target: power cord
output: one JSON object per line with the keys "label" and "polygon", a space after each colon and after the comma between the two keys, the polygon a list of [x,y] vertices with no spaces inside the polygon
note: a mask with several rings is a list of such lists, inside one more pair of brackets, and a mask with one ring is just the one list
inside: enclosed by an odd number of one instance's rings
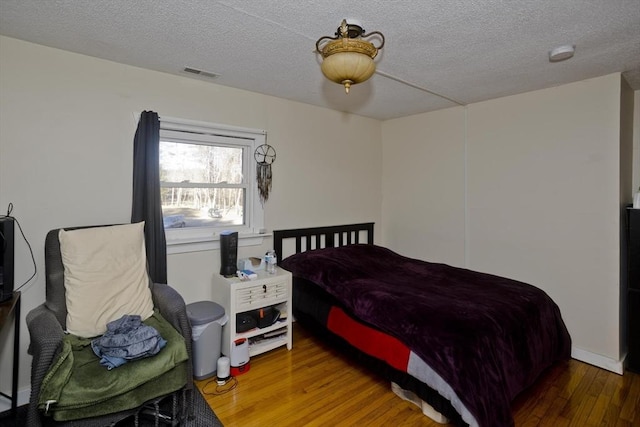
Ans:
{"label": "power cord", "polygon": [[[238,385],[238,381],[236,377],[230,376],[223,384],[219,384],[217,378],[211,379],[203,386],[202,390],[203,394],[208,395],[221,395],[229,392],[235,389]],[[214,382],[216,386],[214,391],[207,391],[207,387],[209,387]]]}
{"label": "power cord", "polygon": [[[37,267],[34,256],[32,248],[23,231],[19,222],[17,218],[11,216],[13,209],[13,204],[9,202],[6,215],[0,216],[0,218],[12,218],[17,225],[20,232],[24,240],[28,247],[32,261],[33,266],[34,270],[33,274],[21,285],[14,289],[14,291],[19,291],[25,286],[36,276],[37,272]],[[0,231],[0,236],[3,240],[4,244],[4,248],[6,248],[7,243],[4,235]]]}

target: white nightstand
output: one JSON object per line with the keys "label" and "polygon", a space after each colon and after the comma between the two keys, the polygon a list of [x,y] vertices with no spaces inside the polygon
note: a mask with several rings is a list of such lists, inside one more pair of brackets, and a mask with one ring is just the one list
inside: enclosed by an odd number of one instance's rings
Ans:
{"label": "white nightstand", "polygon": [[[221,350],[224,355],[229,356],[234,341],[241,338],[247,338],[249,342],[249,352],[251,357],[284,345],[290,350],[292,346],[292,277],[290,272],[277,267],[276,274],[269,274],[262,270],[255,272],[259,275],[256,279],[243,281],[238,278],[229,278],[216,274],[213,280],[213,300],[224,307],[229,320],[222,328],[222,341]],[[274,307],[278,309],[284,318],[277,321],[273,324],[263,328],[255,328],[245,332],[236,332],[237,314],[249,312],[266,307]]]}

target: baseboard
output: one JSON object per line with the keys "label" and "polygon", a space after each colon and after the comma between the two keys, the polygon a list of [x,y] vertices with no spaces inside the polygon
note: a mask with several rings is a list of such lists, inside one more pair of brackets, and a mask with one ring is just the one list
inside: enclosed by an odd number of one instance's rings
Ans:
{"label": "baseboard", "polygon": [[[19,390],[18,393],[17,406],[25,405],[28,404],[30,396],[30,388],[26,388],[28,389]],[[10,399],[4,396],[0,396],[0,412],[3,412],[11,408],[11,403]]]}
{"label": "baseboard", "polygon": [[573,358],[620,375],[623,375],[624,369],[624,362],[626,355],[623,356],[620,360],[616,360],[594,353],[578,348],[572,347],[571,357]]}

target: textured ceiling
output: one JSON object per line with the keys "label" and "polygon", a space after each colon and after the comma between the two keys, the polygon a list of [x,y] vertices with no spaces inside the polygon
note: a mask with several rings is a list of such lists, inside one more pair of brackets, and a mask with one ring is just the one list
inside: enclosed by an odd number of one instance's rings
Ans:
{"label": "textured ceiling", "polygon": [[[550,87],[621,71],[635,90],[640,89],[640,0],[539,0],[535,1],[471,0],[360,0],[350,1],[326,0],[311,2],[295,0],[182,0],[0,0],[0,34],[44,45],[144,68],[201,79],[224,85],[380,119],[388,119]],[[343,18],[358,20],[368,32],[381,31],[386,37],[386,44],[376,59],[378,71],[369,81],[354,86],[347,96],[342,87],[325,79],[320,72],[320,58],[314,52],[316,39],[326,35],[332,36]],[[552,63],[548,61],[548,50],[563,44],[576,44],[576,55],[567,61]],[[220,74],[212,79],[184,73],[185,66]]]}

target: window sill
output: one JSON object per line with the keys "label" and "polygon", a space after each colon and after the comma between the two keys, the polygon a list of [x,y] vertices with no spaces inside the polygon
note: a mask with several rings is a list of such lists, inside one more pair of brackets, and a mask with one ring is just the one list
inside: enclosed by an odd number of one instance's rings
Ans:
{"label": "window sill", "polygon": [[[218,234],[214,236],[208,237],[174,238],[167,237],[167,255],[182,253],[216,250],[220,250],[220,238]],[[269,233],[242,233],[238,235],[238,247],[262,245],[264,237],[269,237],[273,235]]]}

